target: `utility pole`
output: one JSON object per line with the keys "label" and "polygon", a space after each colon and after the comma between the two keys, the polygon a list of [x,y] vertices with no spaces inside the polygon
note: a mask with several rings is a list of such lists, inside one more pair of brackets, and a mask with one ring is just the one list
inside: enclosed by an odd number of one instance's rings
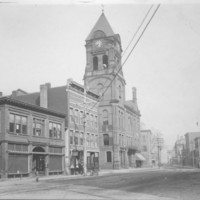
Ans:
{"label": "utility pole", "polygon": [[158,165],[160,169],[161,160],[160,157],[161,159],[161,147],[163,143],[163,138],[162,138],[157,135],[157,139],[156,137],[157,142],[158,154]]}

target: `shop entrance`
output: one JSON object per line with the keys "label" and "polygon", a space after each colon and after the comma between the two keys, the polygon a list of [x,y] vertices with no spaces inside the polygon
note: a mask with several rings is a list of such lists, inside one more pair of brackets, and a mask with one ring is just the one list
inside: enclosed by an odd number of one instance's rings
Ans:
{"label": "shop entrance", "polygon": [[35,147],[33,150],[32,167],[33,165],[32,170],[32,171],[36,172],[36,171],[40,174],[45,174],[45,157],[44,152],[45,152],[43,148],[41,147]]}

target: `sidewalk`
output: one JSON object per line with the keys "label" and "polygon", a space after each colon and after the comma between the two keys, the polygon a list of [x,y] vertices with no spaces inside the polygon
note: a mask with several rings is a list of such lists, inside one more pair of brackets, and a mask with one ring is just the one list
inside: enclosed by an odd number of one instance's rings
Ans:
{"label": "sidewalk", "polygon": [[[103,170],[99,171],[98,177],[99,176],[104,176],[114,174],[131,173],[135,173],[143,171],[154,171],[159,170],[157,167],[153,168],[150,167],[146,168],[137,168],[119,169]],[[97,175],[86,175],[88,176],[80,175],[53,175],[49,176],[39,176],[39,181],[51,180],[60,179],[73,179],[86,178],[90,178]],[[0,185],[5,185],[10,184],[8,185],[17,184],[28,182],[36,182],[36,177],[24,177],[20,179],[21,178],[0,179]]]}

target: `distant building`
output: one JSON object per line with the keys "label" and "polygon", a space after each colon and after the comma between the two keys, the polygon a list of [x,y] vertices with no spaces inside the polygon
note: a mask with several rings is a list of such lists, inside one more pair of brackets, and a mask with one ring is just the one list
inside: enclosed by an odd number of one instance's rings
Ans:
{"label": "distant building", "polygon": [[86,65],[84,77],[84,85],[92,91],[96,92],[102,96],[99,106],[99,123],[100,145],[100,162],[101,168],[108,169],[116,169],[136,166],[136,154],[140,149],[140,112],[137,105],[136,87],[132,88],[133,95],[132,100],[127,101],[125,98],[125,87],[126,83],[123,75],[121,58],[122,56],[122,51],[120,35],[114,33],[103,12],[86,39]]}
{"label": "distant building", "polygon": [[186,156],[186,142],[184,136],[182,136],[178,138],[175,143],[174,148],[174,154],[175,152],[173,159],[173,164],[183,165],[187,164],[185,163],[186,161],[185,162]]}
{"label": "distant building", "polygon": [[64,173],[65,136],[64,132],[65,124],[65,114],[27,103],[8,97],[1,97],[0,100],[0,173],[1,177],[15,177],[30,176],[36,173],[36,171],[40,174],[47,175]]}
{"label": "distant building", "polygon": [[194,141],[195,145],[195,158],[196,162],[194,163],[196,163],[196,167],[200,168],[200,137],[196,137]]}
{"label": "distant building", "polygon": [[152,146],[152,134],[151,130],[141,130],[140,135],[141,150],[141,154],[144,156],[145,160],[143,161],[143,165],[150,166],[152,165],[152,152],[151,154],[152,150],[151,148]]}
{"label": "distant building", "polygon": [[194,167],[198,165],[198,160],[195,159],[195,138],[196,138],[200,137],[200,132],[189,132],[185,134],[186,148],[186,152],[185,159],[186,165],[189,165]]}

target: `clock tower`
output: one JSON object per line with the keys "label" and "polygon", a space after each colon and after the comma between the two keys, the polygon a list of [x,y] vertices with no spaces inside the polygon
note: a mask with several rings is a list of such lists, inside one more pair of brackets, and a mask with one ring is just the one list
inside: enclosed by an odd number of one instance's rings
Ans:
{"label": "clock tower", "polygon": [[101,168],[114,168],[116,169],[122,167],[120,163],[121,163],[120,151],[119,140],[120,131],[119,118],[122,119],[123,118],[122,114],[125,110],[124,106],[125,98],[125,81],[121,67],[121,54],[122,52],[120,35],[114,33],[103,11],[98,20],[86,39],[86,65],[84,77],[84,84],[87,89],[91,91],[95,92],[101,96],[99,107],[99,119],[100,151],[100,160],[99,160]]}

